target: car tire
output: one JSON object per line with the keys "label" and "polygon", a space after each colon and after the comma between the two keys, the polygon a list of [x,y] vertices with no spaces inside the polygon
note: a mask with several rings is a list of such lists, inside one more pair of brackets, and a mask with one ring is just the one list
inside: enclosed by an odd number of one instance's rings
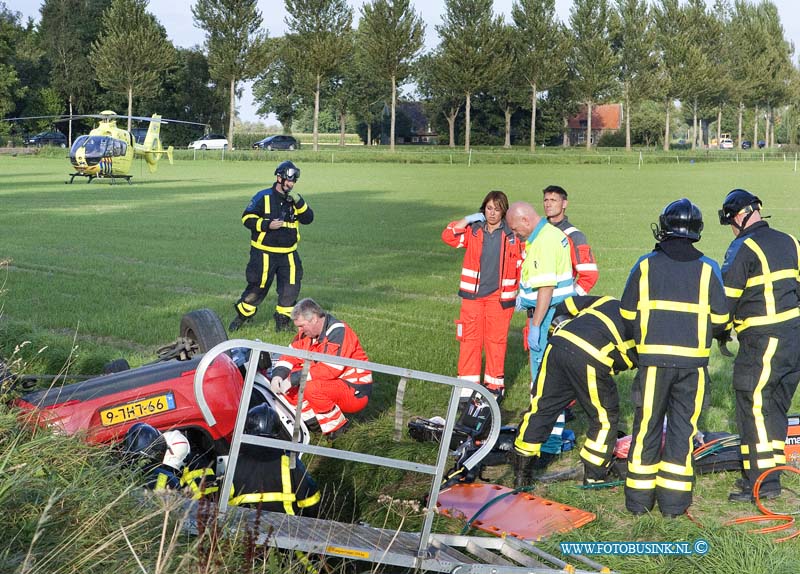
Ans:
{"label": "car tire", "polygon": [[202,144],[200,147],[201,150],[207,150],[207,148],[206,144]]}
{"label": "car tire", "polygon": [[228,340],[227,333],[218,315],[212,309],[204,308],[187,313],[181,318],[180,325],[180,336],[191,340],[196,343],[200,352],[205,353],[218,344]]}
{"label": "car tire", "polygon": [[293,151],[295,150],[295,146],[292,144],[290,144],[288,148],[288,150]]}
{"label": "car tire", "polygon": [[222,149],[226,151],[227,151],[229,146],[227,145],[229,144],[224,144]]}
{"label": "car tire", "polygon": [[273,146],[270,144],[268,144],[266,149],[271,152],[272,150],[273,152]]}
{"label": "car tire", "polygon": [[129,370],[131,368],[127,360],[123,358],[119,358],[105,364],[103,368],[103,374],[108,374],[117,373]]}

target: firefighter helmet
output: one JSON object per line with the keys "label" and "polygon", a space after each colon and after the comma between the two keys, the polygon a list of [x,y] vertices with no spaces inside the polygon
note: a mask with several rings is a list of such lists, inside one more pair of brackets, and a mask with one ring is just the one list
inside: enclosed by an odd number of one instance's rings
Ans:
{"label": "firefighter helmet", "polygon": [[244,430],[247,434],[274,438],[278,436],[278,428],[279,422],[278,417],[273,408],[268,403],[263,403],[252,408],[248,411],[245,423]]}
{"label": "firefighter helmet", "polygon": [[277,177],[295,182],[299,179],[300,175],[300,169],[296,167],[294,163],[287,160],[280,163],[277,167],[274,173]]}
{"label": "firefighter helmet", "polygon": [[668,204],[663,210],[659,218],[659,225],[653,224],[652,228],[654,236],[658,242],[670,238],[677,237],[689,239],[694,242],[700,239],[703,226],[702,213],[698,207],[685,197]]}
{"label": "firefighter helmet", "polygon": [[734,189],[728,193],[723,202],[722,208],[719,212],[720,225],[729,225],[733,223],[734,217],[744,210],[748,214],[761,208],[762,202],[758,197],[743,189]]}
{"label": "firefighter helmet", "polygon": [[190,445],[186,436],[181,431],[175,430],[170,430],[163,433],[167,449],[163,459],[164,464],[173,468],[179,470],[183,467],[186,459],[191,451]]}
{"label": "firefighter helmet", "polygon": [[161,464],[167,449],[167,444],[161,432],[147,423],[139,422],[130,427],[125,436],[123,443],[123,457],[131,462],[138,460],[148,463]]}

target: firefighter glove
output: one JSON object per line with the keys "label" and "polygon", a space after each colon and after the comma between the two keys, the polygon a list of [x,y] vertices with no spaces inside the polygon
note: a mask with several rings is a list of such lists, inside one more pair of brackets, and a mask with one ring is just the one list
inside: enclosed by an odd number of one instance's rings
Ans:
{"label": "firefighter glove", "polygon": [[534,325],[531,319],[529,322],[529,326],[527,338],[528,346],[531,351],[537,352],[541,351],[541,349],[539,341],[540,337],[540,326]]}
{"label": "firefighter glove", "polygon": [[478,212],[473,214],[465,216],[465,221],[470,224],[477,222],[485,222],[485,217],[482,212]]}
{"label": "firefighter glove", "polygon": [[291,387],[291,381],[283,378],[279,376],[276,376],[271,379],[270,387],[273,393],[278,394],[282,394],[287,392]]}

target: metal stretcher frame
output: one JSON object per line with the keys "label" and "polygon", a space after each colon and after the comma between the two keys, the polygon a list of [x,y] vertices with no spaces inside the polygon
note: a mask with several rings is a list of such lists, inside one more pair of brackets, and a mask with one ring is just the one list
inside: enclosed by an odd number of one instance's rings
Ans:
{"label": "metal stretcher frame", "polygon": [[[209,408],[203,392],[203,380],[207,369],[218,355],[235,348],[246,348],[251,350],[242,393],[248,400],[240,400],[225,476],[221,492],[230,492],[241,443],[282,449],[299,453],[305,453],[428,474],[432,476],[425,519],[420,536],[419,556],[423,555],[430,542],[430,536],[440,485],[447,465],[448,449],[458,410],[458,403],[462,388],[466,388],[482,396],[489,405],[491,412],[491,425],[489,433],[483,444],[463,465],[468,469],[472,469],[490,452],[499,435],[501,414],[494,396],[483,386],[466,380],[420,371],[301,350],[251,340],[235,339],[220,343],[204,355],[197,368],[194,381],[194,389],[197,402],[208,425],[213,427],[217,421]],[[306,377],[302,376],[298,397],[293,441],[246,435],[243,430],[258,365],[259,356],[262,352],[298,357],[304,360],[304,374],[308,369],[311,361],[321,361],[397,376],[404,380],[417,380],[450,386],[451,394],[446,416],[445,428],[440,442],[436,465],[432,465],[320,446],[298,443],[300,415]],[[228,507],[227,497],[221,496],[219,502],[219,512],[224,515]]]}

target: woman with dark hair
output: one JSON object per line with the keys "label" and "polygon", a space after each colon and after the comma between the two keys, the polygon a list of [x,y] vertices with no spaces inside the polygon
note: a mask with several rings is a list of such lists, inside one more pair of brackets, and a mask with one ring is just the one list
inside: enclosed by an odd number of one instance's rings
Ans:
{"label": "woman with dark hair", "polygon": [[[519,279],[519,272],[522,255],[522,244],[506,224],[505,217],[509,204],[507,196],[501,191],[492,191],[484,198],[479,212],[450,223],[442,233],[442,240],[450,246],[465,249],[458,295],[462,298],[460,316],[456,323],[456,336],[460,344],[458,367],[458,377],[477,383],[481,382],[482,351],[487,358],[482,382],[500,401],[504,396],[504,366],[508,330],[514,309]],[[466,399],[470,391],[464,389],[465,395]]]}

